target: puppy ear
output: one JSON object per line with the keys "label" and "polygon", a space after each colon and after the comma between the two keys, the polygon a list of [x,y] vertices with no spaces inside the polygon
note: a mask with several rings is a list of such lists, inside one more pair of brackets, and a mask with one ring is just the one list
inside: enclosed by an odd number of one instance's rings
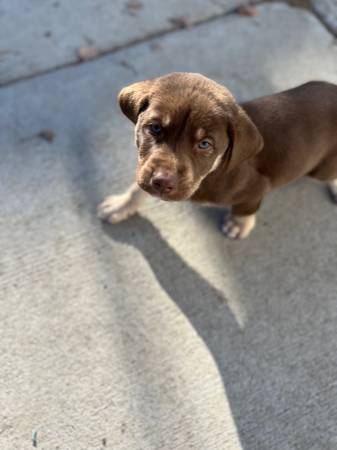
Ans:
{"label": "puppy ear", "polygon": [[139,113],[146,109],[149,103],[149,94],[150,88],[152,84],[152,80],[145,80],[147,81],[138,82],[130,85],[126,87],[121,90],[118,96],[118,100],[120,107],[122,111],[132,122],[136,123]]}
{"label": "puppy ear", "polygon": [[228,171],[229,171],[239,166],[242,162],[251,158],[257,154],[262,148],[264,143],[261,135],[257,128],[245,112],[239,105],[235,105],[234,111],[229,120],[228,133],[229,139],[230,141],[228,150]]}

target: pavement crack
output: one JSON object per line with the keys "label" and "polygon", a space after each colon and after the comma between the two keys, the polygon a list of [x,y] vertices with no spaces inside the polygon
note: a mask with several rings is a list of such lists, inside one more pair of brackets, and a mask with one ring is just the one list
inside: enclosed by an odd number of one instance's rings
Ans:
{"label": "pavement crack", "polygon": [[[319,21],[328,32],[334,36],[332,37],[337,37],[337,32],[328,22],[324,16],[320,11],[316,9],[312,0],[263,0],[259,3],[270,3],[281,2],[286,4],[292,7],[306,10],[319,20]],[[216,1],[218,0],[211,0]]]}
{"label": "pavement crack", "polygon": [[[2,82],[0,80],[0,89],[24,81],[49,74],[57,71],[82,64],[89,64],[108,55],[111,55],[123,50],[130,48],[139,44],[147,43],[151,43],[153,39],[160,38],[173,33],[178,33],[183,31],[187,28],[178,27],[168,21],[167,24],[167,28],[164,28],[158,31],[150,32],[140,38],[136,38],[126,43],[117,46],[113,46],[106,50],[99,52],[97,56],[85,62],[80,60],[76,57],[68,62],[56,65],[54,67],[38,71],[37,72],[21,76]],[[232,8],[234,9],[220,11],[209,16],[208,17],[194,20],[189,24],[188,28],[191,29],[207,23],[210,23],[216,20],[236,13],[237,7]],[[260,4],[261,0],[250,2],[250,4]],[[128,67],[131,70],[135,70],[134,68]],[[221,1],[219,0],[211,0],[214,1]]]}
{"label": "pavement crack", "polygon": [[[139,38],[139,37],[117,46],[113,46],[107,49],[98,53],[97,56],[86,61],[82,61],[75,57],[67,62],[56,65],[51,68],[42,70],[5,81],[0,83],[0,89],[10,86],[14,84],[52,73],[61,70],[82,64],[89,64],[107,56],[112,55],[140,44],[148,43],[151,45],[154,39],[161,38],[169,34],[182,32],[185,28],[175,26],[168,21],[167,27],[158,31],[150,32]],[[301,8],[306,10],[319,20],[324,27],[333,37],[337,37],[337,34],[320,13],[314,7],[311,0],[278,0],[277,3],[283,3],[293,7]],[[229,16],[238,14],[238,5],[229,10],[223,10],[213,14],[205,18],[195,20],[190,23],[188,28],[191,29],[207,23]],[[256,6],[269,3],[275,3],[275,0],[254,0],[247,2],[243,2],[242,5]],[[119,63],[131,71],[135,75],[137,75],[137,71],[133,65],[126,61],[120,61]],[[225,7],[223,0],[210,0],[213,4],[223,8]]]}
{"label": "pavement crack", "polygon": [[311,11],[313,15],[317,18],[324,28],[331,34],[333,38],[337,38],[337,29],[335,30],[328,22],[325,18],[324,15],[317,10],[313,7],[312,8],[310,11]]}

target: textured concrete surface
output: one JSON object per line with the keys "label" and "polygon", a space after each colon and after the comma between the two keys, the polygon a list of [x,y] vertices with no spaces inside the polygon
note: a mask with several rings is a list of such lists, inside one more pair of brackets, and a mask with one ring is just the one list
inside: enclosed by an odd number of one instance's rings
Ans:
{"label": "textured concrete surface", "polygon": [[311,5],[312,3],[313,8],[321,18],[333,32],[337,35],[337,0],[311,0]]}
{"label": "textured concrete surface", "polygon": [[0,84],[78,61],[78,50],[83,47],[93,47],[100,53],[127,45],[144,37],[172,29],[176,26],[171,19],[184,17],[187,23],[198,22],[231,10],[249,1],[245,0],[168,0],[160,3],[155,0],[84,0],[78,1],[56,0],[33,0],[26,2],[19,0],[0,0]]}
{"label": "textured concrete surface", "polygon": [[[337,386],[336,382],[337,318],[336,268],[337,260],[337,208],[330,203],[324,187],[306,179],[269,196],[259,214],[258,227],[246,242],[229,242],[217,231],[222,211],[196,208],[186,203],[168,204],[151,200],[136,217],[116,227],[101,225],[94,215],[95,206],[105,195],[123,190],[133,176],[136,157],[131,126],[118,110],[114,101],[119,88],[129,82],[173,70],[199,71],[226,84],[241,100],[287,88],[310,79],[324,79],[337,82],[337,50],[332,37],[312,14],[282,5],[262,5],[256,17],[227,16],[187,30],[178,31],[86,64],[68,68],[0,89],[0,192],[2,203],[0,222],[0,355],[0,449],[12,450],[32,448],[31,435],[36,431],[37,445],[40,449],[100,450],[239,449],[252,450],[335,449],[337,445]],[[36,136],[43,128],[55,132],[53,143]]]}

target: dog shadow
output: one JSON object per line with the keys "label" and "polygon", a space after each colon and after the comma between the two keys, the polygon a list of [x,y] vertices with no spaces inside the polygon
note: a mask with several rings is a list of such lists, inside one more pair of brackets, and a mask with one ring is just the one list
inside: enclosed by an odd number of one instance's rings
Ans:
{"label": "dog shadow", "polygon": [[[201,337],[205,337],[205,332],[203,320],[205,310],[210,308],[216,310],[220,309],[231,315],[230,311],[227,306],[228,301],[223,292],[210,285],[206,279],[205,279],[186,263],[164,239],[157,228],[147,219],[137,214],[136,216],[125,222],[113,226],[103,223],[102,227],[105,234],[114,241],[130,245],[138,249],[149,264],[158,282],[171,299],[173,299],[179,308],[189,319],[198,332]],[[195,314],[191,315],[192,310]]]}
{"label": "dog shadow", "polygon": [[[238,390],[235,380],[238,369],[245,357],[242,353],[242,345],[246,345],[244,334],[240,326],[228,305],[229,300],[223,292],[213,286],[183,260],[161,235],[159,230],[146,218],[136,215],[132,219],[117,225],[101,224],[105,235],[113,241],[133,246],[140,252],[149,264],[160,286],[175,303],[202,339],[213,357],[223,382],[224,389],[241,443],[242,448],[247,448],[244,442],[244,436],[241,435],[245,427],[245,418],[242,410],[244,402]],[[210,210],[210,220],[215,223],[221,219],[219,211]],[[264,409],[264,394],[259,399],[261,409]],[[260,393],[264,393],[262,385]],[[238,355],[240,360],[238,364]]]}

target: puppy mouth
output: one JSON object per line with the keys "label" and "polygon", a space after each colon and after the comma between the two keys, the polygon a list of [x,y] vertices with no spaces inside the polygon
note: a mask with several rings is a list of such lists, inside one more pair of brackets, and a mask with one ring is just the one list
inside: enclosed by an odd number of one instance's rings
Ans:
{"label": "puppy mouth", "polygon": [[138,182],[139,185],[141,189],[142,189],[149,194],[154,197],[166,201],[179,201],[186,200],[190,197],[189,196],[186,189],[182,189],[178,187],[176,187],[172,189],[168,192],[163,191],[161,192],[153,188],[150,184],[143,182]]}
{"label": "puppy mouth", "polygon": [[172,190],[169,192],[161,192],[157,190],[156,190],[148,184],[142,183],[138,183],[141,188],[142,189],[149,194],[154,197],[169,201],[173,195],[174,197],[177,192],[177,190],[176,189]]}

